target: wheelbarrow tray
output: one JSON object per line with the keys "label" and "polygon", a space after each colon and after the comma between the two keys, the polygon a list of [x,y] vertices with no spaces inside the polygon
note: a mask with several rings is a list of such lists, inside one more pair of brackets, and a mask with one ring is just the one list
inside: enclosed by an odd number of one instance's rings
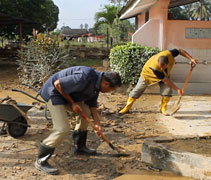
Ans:
{"label": "wheelbarrow tray", "polygon": [[[12,121],[17,118],[21,116],[22,116],[18,110],[11,105],[7,104],[0,104],[0,120],[8,122]],[[33,105],[24,104],[22,103],[17,103],[16,106],[22,110],[22,111],[26,113],[27,111],[33,107]]]}

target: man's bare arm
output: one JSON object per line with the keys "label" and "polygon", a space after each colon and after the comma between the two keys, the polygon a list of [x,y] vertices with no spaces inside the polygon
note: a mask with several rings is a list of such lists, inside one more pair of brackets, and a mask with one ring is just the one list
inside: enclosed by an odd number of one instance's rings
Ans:
{"label": "man's bare arm", "polygon": [[61,84],[60,86],[59,80],[56,80],[54,83],[55,88],[56,88],[61,95],[66,99],[71,106],[73,111],[78,113],[78,112],[82,111],[81,110],[80,106],[76,103],[74,101],[69,94],[67,94],[63,93],[62,89],[61,88]]}
{"label": "man's bare arm", "polygon": [[101,136],[102,132],[102,128],[99,120],[97,109],[96,107],[90,107],[90,110],[92,114],[93,120],[94,118],[95,126],[95,127],[99,130],[94,132],[99,136]]}
{"label": "man's bare arm", "polygon": [[162,80],[166,85],[167,85],[177,91],[177,92],[181,97],[183,94],[182,90],[177,87],[171,80],[166,77]]}
{"label": "man's bare arm", "polygon": [[184,50],[183,49],[179,49],[180,55],[183,55],[181,56],[185,57],[190,60],[193,64],[197,64],[198,62],[198,60],[194,58],[188,53]]}

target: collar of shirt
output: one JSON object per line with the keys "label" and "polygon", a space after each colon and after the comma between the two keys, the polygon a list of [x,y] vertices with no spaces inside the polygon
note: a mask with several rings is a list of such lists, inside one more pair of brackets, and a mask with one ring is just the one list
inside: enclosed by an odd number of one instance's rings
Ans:
{"label": "collar of shirt", "polygon": [[97,72],[95,73],[99,76],[98,77],[96,85],[96,87],[100,92],[100,87],[102,78],[104,73],[102,72],[95,71]]}

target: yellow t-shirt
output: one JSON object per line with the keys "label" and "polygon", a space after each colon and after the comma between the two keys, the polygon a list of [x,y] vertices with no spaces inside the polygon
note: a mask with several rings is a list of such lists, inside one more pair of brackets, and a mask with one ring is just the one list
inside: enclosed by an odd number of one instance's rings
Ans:
{"label": "yellow t-shirt", "polygon": [[[175,60],[173,56],[170,51],[166,50],[165,50],[151,57],[145,64],[142,70],[141,75],[141,76],[145,81],[147,85],[150,85],[159,81],[161,80],[158,78],[150,68],[152,68],[164,74],[166,76],[164,77],[169,77],[174,64],[175,64]],[[164,69],[159,68],[158,64],[158,60],[160,56],[167,56],[169,61],[167,69],[167,71],[163,70]]]}

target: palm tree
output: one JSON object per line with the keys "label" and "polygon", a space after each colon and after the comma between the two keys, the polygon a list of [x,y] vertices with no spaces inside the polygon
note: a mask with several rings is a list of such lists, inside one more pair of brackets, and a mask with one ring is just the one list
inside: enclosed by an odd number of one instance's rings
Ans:
{"label": "palm tree", "polygon": [[128,0],[109,0],[110,2],[111,3],[112,3],[119,6],[121,5],[125,5],[126,4]]}
{"label": "palm tree", "polygon": [[208,10],[208,18],[206,19],[211,20],[211,4],[210,0],[204,0],[205,2],[206,9]]}
{"label": "palm tree", "polygon": [[187,20],[194,20],[191,10],[193,5],[192,4],[189,4],[182,6],[182,10],[183,8],[182,14],[184,14],[187,18]]}
{"label": "palm tree", "polygon": [[96,23],[95,24],[95,29],[96,29],[102,24],[106,24],[108,27],[110,35],[110,46],[112,47],[113,42],[113,38],[112,33],[113,25],[116,19],[117,19],[118,7],[114,6],[115,5],[109,6],[111,5],[105,5],[104,9],[102,10],[104,11],[98,12],[95,14]]}
{"label": "palm tree", "polygon": [[211,7],[209,0],[200,0],[200,4],[196,3],[193,4],[191,9],[192,15],[192,17],[196,20],[200,19],[201,20],[209,20],[209,19],[211,15],[211,10],[210,5]]}

